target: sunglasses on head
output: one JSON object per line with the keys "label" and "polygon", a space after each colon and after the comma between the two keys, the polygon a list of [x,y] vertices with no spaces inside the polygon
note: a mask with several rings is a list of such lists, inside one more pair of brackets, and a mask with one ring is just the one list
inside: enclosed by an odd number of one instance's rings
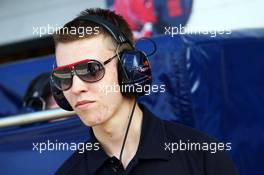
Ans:
{"label": "sunglasses on head", "polygon": [[108,64],[112,60],[117,56],[117,54],[102,63],[97,60],[86,59],[78,62],[63,66],[55,68],[52,72],[51,79],[54,85],[60,90],[65,91],[71,88],[72,84],[73,75],[77,75],[83,81],[91,83],[96,82],[100,80],[104,77],[105,71],[104,65]]}

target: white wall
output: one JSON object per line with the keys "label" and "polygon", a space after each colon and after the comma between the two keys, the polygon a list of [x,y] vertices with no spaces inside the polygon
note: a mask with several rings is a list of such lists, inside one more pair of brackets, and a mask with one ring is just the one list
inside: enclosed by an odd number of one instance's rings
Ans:
{"label": "white wall", "polygon": [[201,28],[205,30],[212,30],[221,28],[228,29],[254,28],[260,28],[260,27],[264,28],[264,0],[193,0],[194,2],[193,8],[193,12],[188,23],[188,28]]}
{"label": "white wall", "polygon": [[87,8],[92,7],[105,7],[106,5],[104,0],[0,0],[0,45],[10,43],[21,40],[33,38],[38,36],[33,35],[33,26],[46,26],[49,24],[58,27],[62,25],[67,21],[75,17],[81,11]]}

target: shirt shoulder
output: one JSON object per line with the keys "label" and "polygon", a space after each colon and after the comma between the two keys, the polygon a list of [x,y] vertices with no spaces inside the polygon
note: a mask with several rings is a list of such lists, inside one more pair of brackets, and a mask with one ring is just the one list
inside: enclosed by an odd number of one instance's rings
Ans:
{"label": "shirt shoulder", "polygon": [[198,130],[182,124],[180,123],[163,120],[160,119],[162,124],[164,127],[166,134],[167,132],[168,139],[178,139],[201,142],[201,141],[210,142],[218,142],[215,138],[211,137],[204,133]]}
{"label": "shirt shoulder", "polygon": [[160,121],[164,127],[165,132],[167,137],[167,146],[170,145],[170,152],[172,157],[176,158],[176,155],[182,157],[182,160],[184,160],[196,163],[191,166],[195,166],[200,169],[206,174],[211,175],[238,175],[238,172],[233,162],[230,157],[227,153],[227,150],[231,150],[231,143],[229,142],[225,143],[213,138],[202,132],[187,126],[178,123],[162,120]]}

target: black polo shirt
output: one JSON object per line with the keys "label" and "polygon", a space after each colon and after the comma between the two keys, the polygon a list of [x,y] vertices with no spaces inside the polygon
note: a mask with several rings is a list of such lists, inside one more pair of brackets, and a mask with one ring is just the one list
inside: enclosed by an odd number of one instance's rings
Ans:
{"label": "black polo shirt", "polygon": [[[56,173],[56,175],[111,175],[115,174],[140,175],[173,175],[177,174],[182,175],[234,175],[238,174],[234,167],[232,162],[224,151],[209,151],[210,144],[215,145],[216,141],[208,136],[193,129],[182,125],[162,120],[156,117],[146,108],[142,105],[139,105],[143,112],[143,120],[140,140],[138,149],[134,157],[125,170],[118,159],[114,157],[108,157],[101,146],[99,150],[87,151],[81,154],[77,151],[64,163]],[[196,148],[194,147],[187,149],[191,143],[196,144]],[[89,142],[96,142],[96,138],[93,136]],[[203,150],[199,149],[198,145],[203,146]],[[180,150],[180,143],[182,143],[182,146]],[[183,146],[185,142],[185,147]]]}

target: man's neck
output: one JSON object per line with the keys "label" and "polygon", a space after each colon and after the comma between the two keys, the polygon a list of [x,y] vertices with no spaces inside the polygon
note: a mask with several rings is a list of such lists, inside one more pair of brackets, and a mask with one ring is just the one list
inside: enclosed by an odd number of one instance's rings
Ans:
{"label": "man's neck", "polygon": [[[93,131],[95,136],[102,146],[107,154],[111,157],[114,156],[119,158],[122,145],[127,127],[134,103],[135,98],[134,100],[129,100],[123,103],[122,105],[112,118],[103,124],[99,126],[94,126]],[[125,145],[122,157],[122,163],[125,168],[134,156],[137,150],[140,138],[142,120],[143,116],[142,112],[137,103],[136,105],[133,116]]]}

